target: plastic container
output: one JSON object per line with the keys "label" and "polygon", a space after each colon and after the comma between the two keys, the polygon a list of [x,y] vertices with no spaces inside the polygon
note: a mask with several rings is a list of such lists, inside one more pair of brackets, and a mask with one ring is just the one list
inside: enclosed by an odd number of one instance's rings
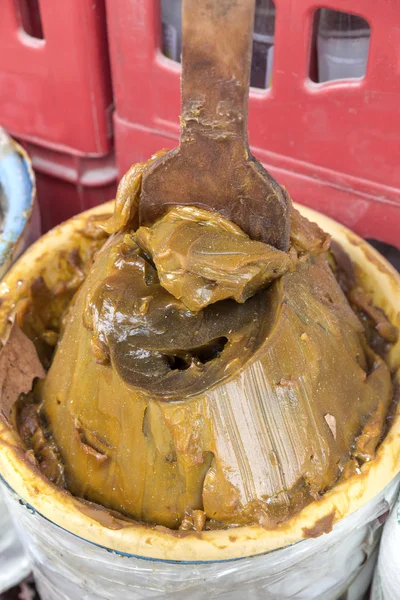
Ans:
{"label": "plastic container", "polygon": [[12,263],[26,248],[40,237],[41,233],[39,208],[36,199],[36,189],[35,180],[30,160],[22,148],[0,127],[0,227],[1,231],[0,242],[0,278],[6,272]]}
{"label": "plastic container", "polygon": [[317,42],[318,66],[318,81],[322,82],[339,79],[354,78],[359,78],[364,76],[366,72],[370,41],[370,29],[367,22],[361,17],[327,9],[321,9],[320,13]]}
{"label": "plastic container", "polygon": [[23,548],[20,539],[24,534],[20,530],[17,534],[17,530],[14,526],[9,513],[3,493],[3,487],[1,484],[0,489],[0,590],[0,594],[12,587],[28,576],[31,571],[31,565],[27,554]]}
{"label": "plastic container", "polygon": [[46,231],[63,221],[83,211],[105,202],[114,197],[117,186],[117,171],[113,152],[103,157],[81,157],[68,153],[57,152],[36,144],[22,142],[23,146],[29,154],[35,171],[38,196],[41,212],[42,231]]}
{"label": "plastic container", "polygon": [[[353,0],[350,8],[348,0],[331,0],[324,3],[327,8],[345,13],[349,10],[365,19],[371,26],[372,34],[366,74],[364,78],[340,80],[319,84],[310,80],[310,49],[312,44],[315,15],[321,4],[315,0],[276,0],[272,86],[266,90],[251,89],[249,103],[249,139],[253,153],[290,192],[293,199],[330,215],[361,235],[399,246],[400,210],[400,171],[398,167],[398,141],[393,132],[393,124],[399,121],[400,91],[400,75],[395,58],[400,46],[400,12],[396,1]],[[180,104],[180,65],[166,58],[161,51],[160,7],[156,0],[106,0],[111,64],[116,108],[114,127],[118,172],[120,177],[130,165],[162,147],[175,147],[178,141]]]}
{"label": "plastic container", "polygon": [[[135,600],[139,598],[260,598],[274,600],[337,600],[342,594],[348,600],[361,600],[370,582],[381,524],[398,491],[400,460],[400,412],[399,408],[389,433],[379,448],[377,458],[363,466],[361,475],[338,485],[318,502],[312,503],[278,530],[266,530],[257,526],[205,532],[201,534],[172,532],[164,528],[128,523],[80,501],[49,483],[24,458],[18,447],[18,440],[11,429],[0,423],[0,471],[9,488],[7,503],[27,537],[27,543],[42,600],[106,600]],[[342,243],[363,271],[374,293],[374,302],[383,307],[392,321],[399,324],[399,305],[400,276],[378,253],[352,233],[321,215],[302,208],[306,216],[316,221]],[[67,249],[74,244],[73,233],[82,228],[87,216],[81,215],[49,232],[26,253],[5,279],[7,289],[1,290],[0,325],[4,322],[10,308],[21,293],[18,282],[22,277],[28,283],[41,270],[51,269],[51,262],[57,249]],[[392,349],[389,357],[392,368],[400,366],[400,341]],[[90,214],[111,212],[112,204],[95,208]],[[331,523],[334,527],[330,533],[321,534]],[[304,539],[305,530],[317,537]]]}
{"label": "plastic container", "polygon": [[75,214],[107,200],[113,195],[116,185],[112,151],[112,125],[111,121],[113,104],[106,26],[104,0],[74,0],[59,3],[49,0],[2,0],[1,5],[0,32],[0,124],[6,127],[24,146],[31,155],[37,178],[38,196],[42,211],[42,229],[46,230]]}
{"label": "plastic container", "polygon": [[138,600],[144,598],[188,599],[228,598],[235,600],[246,598],[269,600],[335,600],[344,593],[346,600],[362,600],[368,589],[377,557],[376,553],[382,526],[380,519],[393,505],[399,483],[398,477],[369,504],[339,523],[329,535],[300,542],[293,546],[258,556],[228,561],[178,563],[145,559],[129,554],[123,555],[83,540],[58,527],[24,504],[22,500],[9,492],[7,502],[15,518],[18,528],[26,537],[26,547],[31,558],[36,584],[42,600],[99,600]]}
{"label": "plastic container", "polygon": [[[35,182],[30,162],[23,150],[0,127],[0,199],[1,221],[0,256],[0,278],[4,275],[12,263],[26,248],[40,236],[40,216],[35,198]],[[29,560],[23,549],[13,525],[3,497],[3,491],[0,486],[0,593],[11,587],[28,575],[31,569]]]}
{"label": "plastic container", "polygon": [[71,0],[59,3],[52,0],[42,0],[33,4],[25,0],[2,0],[0,26],[0,123],[18,138],[61,151],[84,155],[105,155],[111,151],[111,116],[112,94],[108,58],[104,0]]}

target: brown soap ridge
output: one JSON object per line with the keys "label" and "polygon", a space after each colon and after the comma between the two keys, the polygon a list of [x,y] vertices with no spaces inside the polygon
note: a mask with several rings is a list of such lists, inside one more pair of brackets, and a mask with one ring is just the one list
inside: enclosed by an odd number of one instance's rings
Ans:
{"label": "brown soap ridge", "polygon": [[112,234],[122,230],[128,226],[132,229],[136,229],[138,225],[139,198],[143,173],[146,167],[151,165],[168,152],[165,148],[154,154],[148,161],[141,163],[137,163],[131,166],[122,178],[118,186],[114,213],[111,218],[106,219],[101,225],[102,229],[108,234]]}
{"label": "brown soap ridge", "polygon": [[300,214],[300,212],[291,205],[290,212],[290,236],[291,244],[299,251],[303,251],[315,253],[323,253],[329,250],[331,241],[331,236],[323,231],[316,223],[311,222],[306,218]]}
{"label": "brown soap ridge", "polygon": [[44,475],[52,482],[63,489],[65,486],[64,467],[57,447],[52,437],[50,430],[44,421],[40,411],[41,407],[34,402],[34,397],[30,394],[30,399],[26,398],[19,400],[19,408],[18,412],[19,418],[19,434],[30,454],[28,454]]}
{"label": "brown soap ridge", "polygon": [[[349,257],[337,242],[332,241],[331,248],[332,267],[339,284],[345,293],[353,310],[363,324],[367,343],[377,354],[384,358],[387,354],[392,344],[397,342],[399,333],[397,328],[391,323],[384,311],[373,304],[371,297],[361,284],[359,275]],[[373,258],[369,255],[369,260]]]}
{"label": "brown soap ridge", "polygon": [[22,331],[14,319],[8,337],[3,347],[0,352],[0,416],[7,422],[9,422],[12,408],[22,393],[27,393],[31,390],[33,381],[37,378],[41,379],[45,377],[45,371],[40,361],[33,343]]}
{"label": "brown soap ridge", "polygon": [[332,529],[336,514],[335,509],[327,515],[316,521],[313,527],[309,528],[303,528],[303,532],[305,537],[310,538],[317,538],[325,533],[329,533]]}

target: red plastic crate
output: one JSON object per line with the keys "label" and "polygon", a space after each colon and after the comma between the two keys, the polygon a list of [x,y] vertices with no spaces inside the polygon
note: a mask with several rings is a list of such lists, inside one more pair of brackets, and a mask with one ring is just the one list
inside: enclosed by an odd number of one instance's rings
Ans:
{"label": "red plastic crate", "polygon": [[46,173],[36,172],[36,181],[41,213],[42,231],[44,233],[59,223],[73,216],[78,213],[88,209],[101,203],[107,202],[115,197],[116,186],[116,182],[97,186],[86,186],[80,183],[74,183],[45,174]]}
{"label": "red plastic crate", "polygon": [[[108,55],[104,0],[39,0],[41,24],[37,12],[33,12],[31,26],[39,32],[35,38],[23,28],[25,8],[33,3],[25,0],[1,0],[0,17],[0,123],[16,137],[63,152],[70,152],[74,154],[96,156],[108,154],[111,150],[111,117],[112,95]],[[43,39],[40,38],[42,25]]]}
{"label": "red plastic crate", "polygon": [[58,153],[40,146],[20,140],[22,144],[29,154],[35,171],[43,232],[78,213],[114,198],[117,186],[117,171],[113,153],[98,158],[82,157],[64,153]]}
{"label": "red plastic crate", "polygon": [[[275,0],[276,10],[273,83],[269,90],[251,90],[249,106],[249,138],[253,152],[288,190],[294,199],[332,216],[366,237],[372,237],[400,246],[400,171],[398,167],[398,133],[395,129],[400,120],[400,74],[398,52],[400,45],[400,8],[398,2],[391,0],[322,0]],[[180,66],[165,58],[160,51],[160,6],[158,0],[107,0],[107,13],[112,73],[116,107],[114,130],[118,167],[121,175],[134,161],[143,159],[160,147],[175,147],[178,138],[180,105],[179,94]],[[314,12],[321,7],[362,15],[371,25],[371,39],[366,77],[359,80],[344,80],[320,84],[313,83],[308,77]]]}

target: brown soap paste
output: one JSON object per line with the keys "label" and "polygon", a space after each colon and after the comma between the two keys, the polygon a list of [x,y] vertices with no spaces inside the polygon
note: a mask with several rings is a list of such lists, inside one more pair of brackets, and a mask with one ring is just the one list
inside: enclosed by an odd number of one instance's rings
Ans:
{"label": "brown soap paste", "polygon": [[[216,214],[190,207],[174,209],[150,228],[137,228],[137,203],[143,166],[131,168],[120,186],[115,215],[101,226],[111,235],[84,276],[56,334],[62,334],[45,380],[38,382],[30,396],[23,401],[19,414],[20,431],[26,444],[45,465],[50,477],[76,496],[144,522],[187,530],[257,523],[269,528],[288,518],[336,484],[340,477],[356,475],[362,462],[373,459],[393,396],[390,371],[382,358],[367,343],[364,320],[359,319],[338,283],[339,278],[353,306],[357,278],[343,275],[340,259],[329,252],[329,237],[293,209],[291,215],[291,250],[286,254],[259,242],[253,242],[239,229]],[[395,333],[382,326],[374,332],[391,344]],[[43,454],[43,440],[36,429],[42,427],[48,437],[51,452]],[[375,314],[363,304],[365,319],[372,320]]]}
{"label": "brown soap paste", "polygon": [[170,210],[165,217],[151,227],[140,227],[135,236],[137,243],[154,262],[161,285],[175,297],[179,299],[192,311],[197,311],[211,304],[231,297],[238,302],[243,303],[260,289],[283,274],[293,266],[296,258],[295,253],[291,255],[259,241],[253,241],[235,225],[217,214],[192,207],[178,207]]}

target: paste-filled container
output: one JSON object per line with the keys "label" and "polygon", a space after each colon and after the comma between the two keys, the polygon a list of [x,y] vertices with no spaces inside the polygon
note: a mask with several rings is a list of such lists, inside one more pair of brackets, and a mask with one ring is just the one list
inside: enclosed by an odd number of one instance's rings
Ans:
{"label": "paste-filled container", "polygon": [[[259,526],[247,526],[201,532],[171,531],[166,528],[122,521],[106,511],[88,505],[50,483],[26,458],[18,438],[11,428],[2,423],[0,433],[0,472],[8,488],[7,501],[26,537],[39,589],[43,599],[129,599],[158,597],[175,598],[241,597],[309,600],[321,598],[334,600],[343,596],[349,600],[362,599],[371,579],[383,517],[393,505],[398,488],[398,474],[400,466],[400,417],[397,411],[389,431],[379,448],[375,459],[364,464],[359,475],[336,485],[319,500],[308,505],[296,515],[274,529],[267,530]],[[392,323],[399,326],[400,278],[393,268],[371,247],[339,224],[315,212],[301,208],[303,214],[318,224],[343,246],[355,264],[360,268],[372,294],[374,304],[383,308]],[[0,319],[2,329],[11,310],[23,293],[19,280],[28,285],[39,274],[51,270],[51,262],[59,249],[72,249],[74,236],[85,226],[89,215],[111,212],[113,205],[105,205],[83,214],[61,225],[38,241],[20,260],[6,276],[1,293]],[[387,360],[395,373],[400,364],[400,341],[391,347]]]}
{"label": "paste-filled container", "polygon": [[[21,253],[26,248],[40,236],[40,217],[38,205],[36,201],[35,179],[29,159],[21,147],[12,140],[0,126],[0,202],[1,224],[0,255],[0,278],[6,272],[12,263]],[[29,560],[24,552],[13,525],[0,488],[0,593],[15,584],[28,574],[30,570]]]}

